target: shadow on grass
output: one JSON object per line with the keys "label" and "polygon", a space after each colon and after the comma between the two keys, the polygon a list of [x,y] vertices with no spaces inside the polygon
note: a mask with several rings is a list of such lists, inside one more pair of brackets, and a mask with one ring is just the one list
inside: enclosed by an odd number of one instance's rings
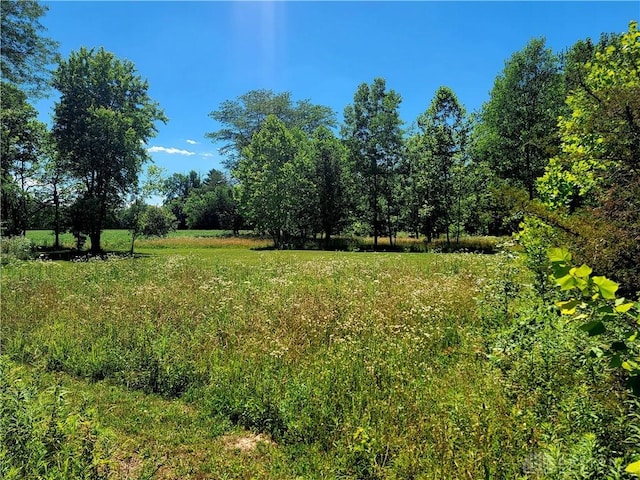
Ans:
{"label": "shadow on grass", "polygon": [[452,241],[448,243],[444,240],[438,239],[429,242],[412,238],[398,238],[393,246],[385,239],[375,247],[371,239],[339,237],[328,240],[293,239],[279,247],[272,245],[267,246],[253,247],[252,250],[260,251],[273,250],[307,250],[330,251],[359,252],[425,253],[429,252],[438,253],[467,253],[494,254],[498,252],[498,239],[489,237],[471,237],[462,239],[458,242]]}
{"label": "shadow on grass", "polygon": [[68,248],[38,247],[35,252],[35,257],[42,260],[61,261],[71,261],[78,262],[104,260],[108,260],[114,258],[143,258],[153,256],[150,254],[134,253],[119,251],[103,251],[98,254],[94,254],[88,251]]}

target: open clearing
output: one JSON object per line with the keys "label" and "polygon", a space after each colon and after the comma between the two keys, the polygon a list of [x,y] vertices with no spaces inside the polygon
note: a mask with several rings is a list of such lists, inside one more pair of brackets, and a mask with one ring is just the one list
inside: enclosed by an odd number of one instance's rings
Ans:
{"label": "open clearing", "polygon": [[[539,352],[518,363],[508,356],[518,353],[495,349],[496,323],[527,302],[526,286],[516,295],[504,295],[506,282],[524,282],[527,278],[515,260],[501,255],[365,253],[301,251],[256,251],[243,248],[174,248],[141,248],[145,256],[81,262],[22,262],[2,269],[2,345],[5,375],[32,385],[44,398],[62,390],[68,411],[79,411],[100,428],[104,461],[100,471],[109,478],[519,478],[539,478],[534,460],[559,425],[540,424],[541,416],[552,416],[565,431],[558,448],[570,448],[562,454],[573,459],[570,447],[592,430],[592,425],[576,423],[573,402],[587,402],[583,408],[619,414],[617,401],[592,385],[585,397],[582,374],[561,362],[571,360],[572,350],[551,350],[551,341],[542,337]],[[547,399],[547,391],[534,389],[540,371],[546,371],[544,381],[557,391],[557,399]],[[569,332],[563,342],[575,341]]]}

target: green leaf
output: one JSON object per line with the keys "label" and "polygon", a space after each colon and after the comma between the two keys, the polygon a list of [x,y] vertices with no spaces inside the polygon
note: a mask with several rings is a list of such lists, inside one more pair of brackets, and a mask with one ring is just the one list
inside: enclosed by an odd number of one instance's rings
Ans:
{"label": "green leaf", "polygon": [[569,275],[571,269],[570,266],[562,264],[552,264],[552,268],[553,276],[555,279],[563,277],[567,275]]}
{"label": "green leaf", "polygon": [[626,370],[630,372],[632,372],[638,370],[638,364],[632,360],[628,360],[623,362],[621,366]]}
{"label": "green leaf", "polygon": [[563,315],[572,315],[576,313],[576,307],[582,303],[580,299],[570,299],[572,300],[561,302],[557,302],[556,305],[560,308]]}
{"label": "green leaf", "polygon": [[561,290],[569,290],[576,287],[577,285],[576,278],[571,275],[566,275],[564,276],[556,279],[556,283],[561,287]]}
{"label": "green leaf", "polygon": [[601,358],[604,354],[603,350],[601,348],[597,347],[592,347],[590,350],[591,355],[596,358]]}
{"label": "green leaf", "polygon": [[586,265],[584,264],[578,268],[572,268],[570,272],[570,273],[574,275],[582,278],[587,277],[592,273],[592,269]]}
{"label": "green leaf", "polygon": [[593,278],[593,283],[597,286],[600,293],[603,298],[608,299],[615,299],[615,292],[618,290],[619,286],[617,283],[610,280],[603,276],[597,276]]}
{"label": "green leaf", "polygon": [[640,475],[640,461],[637,461],[630,464],[625,468],[625,472],[637,475]]}
{"label": "green leaf", "polygon": [[590,322],[589,322],[580,326],[579,329],[587,332],[589,336],[593,336],[602,334],[605,330],[604,324],[599,320],[595,320]]}
{"label": "green leaf", "polygon": [[621,358],[619,354],[615,354],[617,355],[612,356],[610,362],[610,367],[613,368],[620,368],[622,364],[622,362]]}
{"label": "green leaf", "polygon": [[550,248],[547,253],[549,259],[551,263],[570,263],[572,256],[570,252],[563,248]]}
{"label": "green leaf", "polygon": [[619,304],[618,305],[616,301],[615,311],[621,313],[625,313],[631,309],[632,308],[634,304],[633,303]]}

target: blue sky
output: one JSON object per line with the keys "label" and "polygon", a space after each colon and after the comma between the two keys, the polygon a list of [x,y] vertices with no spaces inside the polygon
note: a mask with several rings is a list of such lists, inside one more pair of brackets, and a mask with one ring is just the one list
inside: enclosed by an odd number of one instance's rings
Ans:
{"label": "blue sky", "polygon": [[[290,91],[295,100],[304,99],[333,108],[340,122],[345,105],[351,103],[357,86],[380,76],[402,96],[401,115],[407,127],[427,108],[436,89],[443,84],[452,88],[469,111],[478,110],[487,99],[494,80],[511,54],[523,48],[531,37],[545,37],[549,47],[558,52],[587,37],[597,40],[602,32],[625,32],[630,20],[640,18],[639,2],[226,2],[53,2],[43,20],[48,36],[60,42],[60,52],[64,57],[81,47],[101,47],[133,62],[139,74],[150,82],[150,97],[159,102],[170,120],[149,143],[151,158],[169,174],[193,169],[203,174],[212,168],[221,168],[218,147],[203,136],[219,127],[208,115],[222,103],[252,89],[267,88],[277,92]],[[50,122],[55,94],[36,104],[42,120]]]}

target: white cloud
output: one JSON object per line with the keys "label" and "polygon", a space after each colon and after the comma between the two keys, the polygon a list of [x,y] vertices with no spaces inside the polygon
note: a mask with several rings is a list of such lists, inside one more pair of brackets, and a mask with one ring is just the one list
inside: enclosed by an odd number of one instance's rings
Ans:
{"label": "white cloud", "polygon": [[215,155],[211,153],[201,153],[200,156],[205,157],[214,157]]}
{"label": "white cloud", "polygon": [[190,139],[187,139],[186,142],[191,145],[195,145],[199,143],[198,142]]}
{"label": "white cloud", "polygon": [[152,146],[146,150],[150,153],[163,152],[169,154],[175,154],[189,156],[195,155],[197,153],[190,151],[176,148],[172,147]]}

